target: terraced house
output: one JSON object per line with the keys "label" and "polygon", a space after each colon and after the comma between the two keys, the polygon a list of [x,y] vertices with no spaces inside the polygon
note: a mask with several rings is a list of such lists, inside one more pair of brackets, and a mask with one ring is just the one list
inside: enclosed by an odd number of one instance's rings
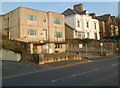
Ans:
{"label": "terraced house", "polygon": [[[74,28],[72,35],[65,37],[68,39],[84,39],[86,38],[99,40],[100,39],[99,30],[99,22],[98,20],[93,18],[93,14],[95,13],[90,13],[86,10],[83,10],[83,5],[81,4],[77,4],[79,5],[75,5],[74,4],[73,9],[71,9],[69,8],[62,13],[63,14],[65,15],[65,20],[66,24],[72,27],[73,28]],[[68,33],[67,31],[66,33]]]}
{"label": "terraced house", "polygon": [[31,43],[31,53],[35,53],[33,52],[40,53],[53,53],[57,51],[57,52],[61,51],[62,52],[66,50],[65,45],[65,30],[64,15],[52,12],[46,12],[38,10],[22,7],[18,7],[18,8],[4,15],[2,15],[2,26],[3,34],[7,34],[9,37],[9,39],[16,40],[20,41],[27,42]]}

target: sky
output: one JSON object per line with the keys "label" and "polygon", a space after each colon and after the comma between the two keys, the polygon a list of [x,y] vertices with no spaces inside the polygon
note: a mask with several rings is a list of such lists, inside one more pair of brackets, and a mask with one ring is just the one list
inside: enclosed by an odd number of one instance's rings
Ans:
{"label": "sky", "polygon": [[[50,11],[58,13],[61,13],[67,9],[70,8],[72,9],[73,7],[73,5],[82,3],[80,2],[2,2],[1,4],[0,2],[0,6],[2,3],[2,7],[0,7],[1,11],[0,14],[4,14],[9,12],[10,11],[15,9],[16,8],[20,6],[25,7],[32,8],[38,10],[44,11],[46,12]],[[84,10],[88,10],[88,12],[92,13],[96,13],[97,16],[105,14],[111,14],[113,16],[118,16],[118,2],[82,2]]]}

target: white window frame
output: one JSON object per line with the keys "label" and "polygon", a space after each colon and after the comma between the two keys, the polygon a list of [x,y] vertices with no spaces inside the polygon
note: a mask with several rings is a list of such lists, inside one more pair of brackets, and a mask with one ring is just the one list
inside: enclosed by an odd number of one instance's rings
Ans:
{"label": "white window frame", "polygon": [[[27,31],[29,36],[35,36],[37,32],[35,31],[37,30],[30,29]],[[33,33],[32,34],[32,32],[33,32]]]}
{"label": "white window frame", "polygon": [[94,22],[94,29],[97,29],[97,22]]}
{"label": "white window frame", "polygon": [[80,20],[77,20],[77,27],[81,28],[80,27]]}
{"label": "white window frame", "polygon": [[89,21],[86,21],[86,27],[89,28]]}
{"label": "white window frame", "polygon": [[[54,19],[54,24],[56,24],[61,25],[62,23],[61,19],[57,18]],[[59,23],[57,23],[57,20],[59,20]]]}
{"label": "white window frame", "polygon": [[[32,21],[36,21],[37,20],[36,17],[37,16],[29,15],[28,16],[28,20]],[[34,18],[31,18],[32,17]]]}
{"label": "white window frame", "polygon": [[56,44],[55,47],[56,48],[58,49],[59,47],[59,49],[62,48],[62,44]]}
{"label": "white window frame", "polygon": [[[54,34],[54,38],[62,38],[62,32],[55,32]],[[58,37],[57,33],[61,33],[60,34]]]}

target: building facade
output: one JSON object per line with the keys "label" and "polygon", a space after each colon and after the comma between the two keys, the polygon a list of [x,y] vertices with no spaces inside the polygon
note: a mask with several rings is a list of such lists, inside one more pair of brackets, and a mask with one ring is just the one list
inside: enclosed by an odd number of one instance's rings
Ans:
{"label": "building facade", "polygon": [[77,4],[79,5],[75,5],[73,8],[75,9],[68,9],[62,13],[65,15],[65,22],[73,28],[75,29],[74,34],[74,39],[76,38],[80,39],[84,39],[86,38],[99,40],[100,39],[99,32],[99,21],[97,19],[93,19],[91,15],[89,14],[87,10],[83,10],[83,5],[81,4]]}
{"label": "building facade", "polygon": [[98,16],[95,18],[99,20],[100,26],[99,24],[100,28],[100,35],[101,39],[108,38],[106,39],[110,39],[111,38],[119,35],[118,24],[118,19],[116,17],[112,16],[109,14],[103,14],[105,15]]}
{"label": "building facade", "polygon": [[45,12],[28,8],[22,7],[20,7],[2,16],[2,26],[3,34],[8,34],[9,38],[9,39],[21,41],[26,42],[31,42],[31,53],[35,53],[33,52],[40,53],[54,53],[56,51],[65,51],[65,28],[64,15],[52,12]]}

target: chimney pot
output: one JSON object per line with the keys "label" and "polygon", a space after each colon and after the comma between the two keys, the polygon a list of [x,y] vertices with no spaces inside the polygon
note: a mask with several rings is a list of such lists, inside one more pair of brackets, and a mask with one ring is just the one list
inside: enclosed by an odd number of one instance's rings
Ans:
{"label": "chimney pot", "polygon": [[79,5],[74,5],[74,9],[76,9],[80,11],[83,11],[83,4],[77,4]]}

